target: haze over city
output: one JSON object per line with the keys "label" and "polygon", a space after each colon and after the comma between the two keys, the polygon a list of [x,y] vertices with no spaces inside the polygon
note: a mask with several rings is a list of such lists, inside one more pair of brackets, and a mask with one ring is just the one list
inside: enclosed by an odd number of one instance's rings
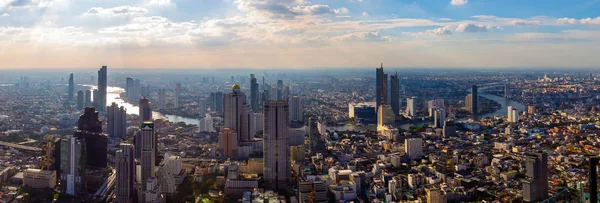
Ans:
{"label": "haze over city", "polygon": [[63,0],[2,0],[0,7],[0,69],[38,68],[89,68],[101,63],[116,68],[254,68],[258,69],[293,68],[340,68],[371,67],[374,62],[385,61],[387,67],[501,68],[511,67],[584,68],[598,67],[600,60],[596,55],[600,50],[600,33],[599,2],[594,0],[551,1],[535,0],[530,1],[510,0],[438,0],[416,1],[394,0],[343,0],[337,1],[315,0],[135,0],[128,1]]}

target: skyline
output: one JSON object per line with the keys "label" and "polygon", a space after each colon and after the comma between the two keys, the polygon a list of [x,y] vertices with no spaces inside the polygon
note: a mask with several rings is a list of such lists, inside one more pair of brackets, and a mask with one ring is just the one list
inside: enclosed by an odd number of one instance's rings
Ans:
{"label": "skyline", "polygon": [[502,1],[432,0],[423,2],[382,0],[346,0],[333,2],[322,0],[224,0],[220,1],[164,0],[101,1],[45,0],[2,0],[0,4],[0,62],[0,69],[39,68],[51,67],[58,68],[96,67],[105,64],[115,69],[126,68],[178,68],[227,69],[244,68],[252,69],[297,68],[359,68],[372,67],[382,60],[387,67],[474,68],[597,68],[600,61],[594,54],[600,50],[600,17],[595,11],[600,10],[600,0],[560,1]]}

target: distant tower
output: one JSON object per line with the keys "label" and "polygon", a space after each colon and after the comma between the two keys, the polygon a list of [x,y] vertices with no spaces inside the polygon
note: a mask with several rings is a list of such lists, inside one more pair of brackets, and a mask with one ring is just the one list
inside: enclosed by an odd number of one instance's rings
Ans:
{"label": "distant tower", "polygon": [[267,101],[264,106],[264,131],[263,142],[264,175],[264,179],[269,188],[275,190],[284,189],[284,184],[287,182],[290,175],[289,160],[289,150],[287,141],[289,136],[288,116],[289,118],[288,103],[285,101]]}
{"label": "distant tower", "polygon": [[175,88],[174,101],[174,107],[177,109],[181,108],[180,107],[179,98],[182,86],[181,87],[181,83],[177,83]]}
{"label": "distant tower", "polygon": [[86,107],[83,115],[81,115],[78,121],[78,127],[74,133],[74,137],[85,140],[86,148],[86,163],[88,168],[106,168],[108,159],[107,157],[108,149],[108,137],[102,133],[102,122],[99,118],[98,113],[94,107]]}
{"label": "distant tower", "polygon": [[471,100],[471,112],[473,115],[477,115],[478,113],[478,89],[476,85],[473,85],[472,88],[471,95],[472,93]]}
{"label": "distant tower", "polygon": [[152,121],[152,113],[149,100],[148,99],[144,97],[139,100],[139,111],[140,121],[142,124],[146,121]]}
{"label": "distant tower", "polygon": [[250,81],[251,93],[251,107],[253,112],[259,112],[259,93],[257,79],[256,79],[254,74],[251,74],[250,77],[251,77]]}
{"label": "distant tower", "polygon": [[397,71],[394,75],[390,76],[391,83],[390,94],[390,104],[393,111],[395,115],[399,115],[400,107],[399,88],[399,79]]}
{"label": "distant tower", "polygon": [[114,101],[107,109],[107,131],[109,136],[114,138],[118,137],[121,138],[125,138],[126,132],[126,111],[124,107],[123,106],[119,107]]}
{"label": "distant tower", "polygon": [[251,141],[251,136],[249,130],[249,122],[248,120],[249,116],[248,107],[245,100],[246,96],[241,90],[239,85],[235,84],[232,88],[232,91],[229,93],[224,95],[223,100],[223,111],[224,113],[223,118],[224,124],[223,128],[228,128],[236,132],[239,137],[238,142],[245,141]]}
{"label": "distant tower", "polygon": [[277,100],[283,100],[283,93],[284,91],[283,82],[282,80],[278,80],[277,83]]}
{"label": "distant tower", "polygon": [[84,92],[82,91],[78,91],[77,94],[77,109],[79,110],[83,109],[84,105],[85,107],[84,100]]}
{"label": "distant tower", "polygon": [[303,121],[303,117],[302,112],[303,112],[301,98],[296,96],[295,96],[291,98],[290,105],[290,120],[293,121]]}
{"label": "distant tower", "polygon": [[434,126],[437,128],[443,128],[443,127],[445,123],[446,117],[446,113],[444,108],[442,107],[437,107],[439,108],[435,108],[434,113]]}
{"label": "distant tower", "polygon": [[116,202],[120,202],[127,203],[132,202],[133,195],[135,186],[134,183],[135,172],[134,153],[132,144],[124,143],[119,144],[119,150],[116,151],[115,163],[116,171],[116,185],[115,189],[116,197]]}
{"label": "distant tower", "polygon": [[88,89],[88,90],[85,91],[84,100],[84,107],[87,106],[93,105],[92,104],[92,91]]}
{"label": "distant tower", "polygon": [[207,103],[205,98],[201,98],[199,101],[199,118],[201,119],[205,117],[206,115],[206,111],[207,107],[206,103]]}
{"label": "distant tower", "polygon": [[71,73],[69,77],[68,92],[69,101],[73,101],[74,97],[74,82],[73,73]]}
{"label": "distant tower", "polygon": [[101,112],[105,112],[107,105],[106,106],[107,98],[107,66],[102,66],[102,67],[98,72],[98,99],[97,106],[99,111]]}
{"label": "distant tower", "polygon": [[135,90],[135,80],[133,78],[127,77],[126,80],[126,87],[125,89],[127,97],[129,101],[135,101],[137,100],[134,95],[135,95],[134,88]]}
{"label": "distant tower", "polygon": [[411,98],[407,98],[407,105],[406,114],[410,116],[411,116],[412,119],[416,119],[417,117],[417,112],[416,114],[417,106],[417,98],[415,97],[409,97]]}
{"label": "distant tower", "polygon": [[508,81],[506,81],[505,83],[504,94],[505,92],[504,97],[507,98],[511,95],[509,95],[510,93],[510,87]]}
{"label": "distant tower", "polygon": [[376,108],[383,104],[387,104],[388,99],[387,82],[387,74],[384,73],[383,68],[383,63],[382,63],[380,68],[376,68]]}
{"label": "distant tower", "polygon": [[526,179],[523,183],[523,200],[527,202],[538,202],[547,199],[548,195],[548,176],[547,153],[531,153],[527,155],[525,160],[526,168]]}
{"label": "distant tower", "polygon": [[166,93],[165,89],[160,89],[159,92],[159,109],[160,111],[164,111],[166,108]]}
{"label": "distant tower", "polygon": [[[142,124],[140,133],[141,143],[141,160],[140,158],[141,166],[141,179],[142,183],[144,183],[150,178],[155,177],[155,164],[156,154],[155,148],[156,144],[156,140],[154,128],[154,123],[151,121],[146,121]],[[146,190],[146,184],[141,185],[144,191]]]}

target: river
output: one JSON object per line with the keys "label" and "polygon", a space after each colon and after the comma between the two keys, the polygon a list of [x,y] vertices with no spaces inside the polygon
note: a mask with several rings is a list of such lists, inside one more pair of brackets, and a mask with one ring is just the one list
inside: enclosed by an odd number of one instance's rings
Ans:
{"label": "river", "polygon": [[[139,115],[139,107],[133,104],[125,102],[124,100],[120,98],[120,94],[125,91],[123,88],[118,87],[114,87],[108,86],[107,89],[107,105],[111,105],[114,101],[117,105],[122,106],[126,109],[127,114]],[[189,125],[198,125],[200,121],[196,118],[191,118],[174,115],[164,114],[153,110],[152,115],[153,119],[163,119],[167,120],[171,122],[183,122]],[[90,90],[97,89],[97,86],[89,85],[82,85],[90,88]]]}

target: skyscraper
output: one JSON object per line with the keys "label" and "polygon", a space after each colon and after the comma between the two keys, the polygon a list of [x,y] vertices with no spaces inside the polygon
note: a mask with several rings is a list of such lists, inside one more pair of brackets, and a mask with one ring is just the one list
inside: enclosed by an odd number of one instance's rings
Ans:
{"label": "skyscraper", "polygon": [[301,99],[302,98],[295,96],[291,98],[290,103],[290,120],[293,121],[301,121],[303,120],[302,109],[303,111],[302,106]]}
{"label": "skyscraper", "polygon": [[264,134],[263,138],[264,142],[263,148],[264,166],[264,179],[269,188],[275,190],[284,189],[284,185],[287,181],[290,175],[289,160],[289,149],[287,143],[289,133],[288,118],[289,116],[288,105],[286,101],[267,101],[264,106]]}
{"label": "skyscraper", "polygon": [[[141,160],[140,158],[141,166],[141,179],[142,183],[144,183],[150,178],[155,177],[155,161],[156,157],[155,150],[156,143],[154,127],[154,123],[151,121],[146,121],[142,124],[140,133],[141,143]],[[146,187],[146,183],[141,185],[145,192]]]}
{"label": "skyscraper", "polygon": [[199,118],[201,119],[205,117],[206,115],[206,108],[207,110],[206,100],[205,98],[201,98],[199,101]]}
{"label": "skyscraper", "polygon": [[408,98],[407,99],[407,103],[406,114],[412,118],[412,119],[416,119],[417,117],[417,111],[416,113],[417,107],[417,98],[415,97],[410,97]]}
{"label": "skyscraper", "polygon": [[84,92],[82,91],[78,91],[77,94],[77,109],[79,110],[83,109],[84,105],[85,107],[84,100]]}
{"label": "skyscraper", "polygon": [[73,196],[78,196],[84,193],[86,189],[85,179],[86,171],[86,156],[87,152],[86,147],[86,143],[84,140],[74,137],[67,138],[62,138],[60,142],[60,178],[60,189],[61,193]]}
{"label": "skyscraper", "polygon": [[136,83],[134,79],[129,77],[127,77],[126,80],[126,94],[129,101],[137,101]]}
{"label": "skyscraper", "polygon": [[388,91],[387,90],[387,74],[384,73],[383,68],[383,63],[382,63],[380,68],[376,68],[376,109],[377,107],[378,109],[381,104],[387,104],[388,99],[387,98]]}
{"label": "skyscraper", "polygon": [[83,115],[81,115],[78,121],[78,127],[74,133],[74,137],[85,140],[86,148],[86,164],[88,168],[106,168],[108,159],[107,157],[108,147],[108,137],[102,133],[102,122],[99,118],[98,113],[94,107],[86,107]]}
{"label": "skyscraper", "polygon": [[94,89],[93,92],[92,96],[93,100],[92,102],[94,103],[92,104],[94,107],[98,107],[99,103],[98,105],[100,98],[99,99],[100,95],[99,97],[99,91],[98,89]]}
{"label": "skyscraper", "polygon": [[139,111],[140,121],[142,124],[146,121],[152,121],[152,113],[149,100],[148,99],[144,97],[139,100]]}
{"label": "skyscraper", "polygon": [[400,107],[399,88],[399,77],[397,71],[394,75],[390,76],[391,83],[390,94],[390,104],[393,111],[395,115],[399,115]]}
{"label": "skyscraper", "polygon": [[249,122],[248,118],[249,116],[248,107],[245,100],[246,96],[240,89],[240,85],[234,84],[230,93],[224,95],[223,100],[223,109],[224,113],[223,117],[224,123],[224,128],[228,128],[236,132],[238,136],[238,142],[246,141],[250,141],[252,137],[249,131]]}
{"label": "skyscraper", "polygon": [[164,111],[166,108],[166,93],[165,89],[161,89],[159,90],[159,94],[158,98],[159,96],[158,102],[159,100],[159,109],[160,111]]}
{"label": "skyscraper", "polygon": [[434,126],[437,128],[441,128],[444,126],[446,118],[446,113],[444,108],[442,107],[438,107],[434,109]]}
{"label": "skyscraper", "polygon": [[97,106],[99,111],[104,112],[105,112],[107,105],[106,106],[107,98],[107,66],[102,66],[102,67],[98,72],[98,97]]}
{"label": "skyscraper", "polygon": [[107,131],[109,136],[114,138],[118,137],[120,138],[124,138],[126,134],[126,111],[124,107],[123,106],[119,107],[114,101],[107,109]]}
{"label": "skyscraper", "polygon": [[527,202],[538,202],[544,200],[548,197],[548,169],[547,160],[548,158],[546,153],[540,153],[533,153],[527,154],[525,161],[526,169],[526,179],[523,184],[523,200]]}
{"label": "skyscraper", "polygon": [[180,108],[179,98],[182,86],[181,87],[181,83],[177,83],[175,88],[174,101],[174,108],[176,108],[176,109]]}
{"label": "skyscraper", "polygon": [[221,92],[211,92],[210,96],[210,100],[211,110],[216,112],[220,114],[223,113],[223,93]]}
{"label": "skyscraper", "polygon": [[478,113],[478,89],[476,85],[473,85],[472,88],[471,95],[472,93],[471,102],[471,112],[473,115],[477,115]]}
{"label": "skyscraper", "polygon": [[69,101],[73,101],[74,97],[74,82],[73,73],[71,73],[69,77],[68,91],[68,95]]}
{"label": "skyscraper", "polygon": [[134,191],[134,185],[135,169],[134,158],[133,145],[126,143],[121,143],[118,150],[116,152],[115,164],[116,170],[116,185],[115,189],[116,197],[116,202],[125,203],[131,203]]}
{"label": "skyscraper", "polygon": [[92,91],[88,89],[88,90],[85,91],[84,100],[84,107],[92,105]]}
{"label": "skyscraper", "polygon": [[284,91],[283,82],[282,80],[278,80],[277,83],[277,100],[283,100],[283,93]]}
{"label": "skyscraper", "polygon": [[251,107],[253,112],[259,112],[259,96],[257,79],[256,79],[254,74],[251,74],[250,77],[251,77],[250,82],[251,82],[250,86],[251,90]]}
{"label": "skyscraper", "polygon": [[219,133],[219,146],[220,150],[225,157],[232,158],[237,156],[237,147],[238,143],[237,141],[238,137],[236,132],[228,128],[224,128],[222,132]]}

